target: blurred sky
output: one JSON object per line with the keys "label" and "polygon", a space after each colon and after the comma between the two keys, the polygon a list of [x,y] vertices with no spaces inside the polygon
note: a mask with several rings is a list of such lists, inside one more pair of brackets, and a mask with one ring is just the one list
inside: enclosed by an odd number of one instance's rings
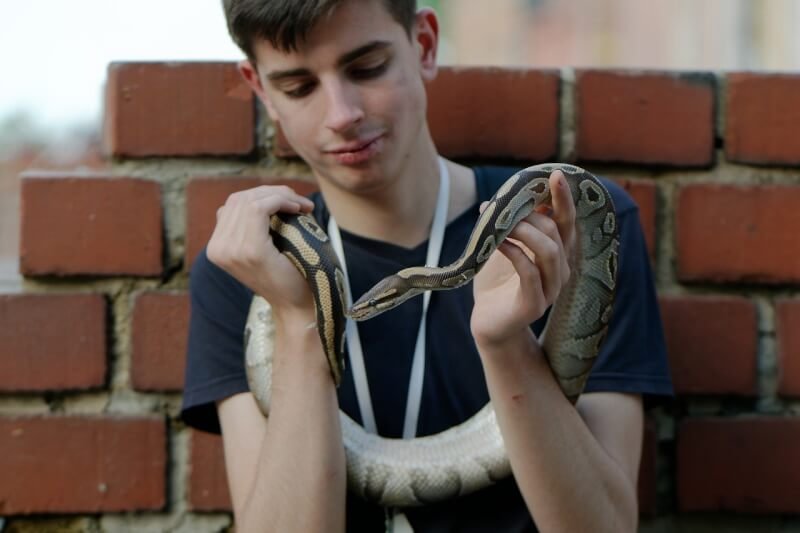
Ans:
{"label": "blurred sky", "polygon": [[99,119],[102,85],[105,78],[107,64],[113,60],[150,60],[239,59],[242,55],[228,37],[220,0],[137,0],[132,2],[115,0],[0,0],[0,65],[3,71],[0,86],[0,122],[14,112],[27,111],[41,127],[59,129],[77,123],[96,123]]}
{"label": "blurred sky", "polygon": [[[593,0],[418,0],[418,4],[435,7],[442,21],[439,60],[446,64],[475,64],[547,66],[571,65],[705,69],[797,68],[800,63],[800,0]],[[33,120],[33,137],[70,132],[58,130],[97,128],[100,122],[103,83],[109,61],[234,60],[242,56],[227,34],[220,0],[0,0],[0,131],[9,116],[27,113]],[[19,136],[20,126],[9,128]]]}

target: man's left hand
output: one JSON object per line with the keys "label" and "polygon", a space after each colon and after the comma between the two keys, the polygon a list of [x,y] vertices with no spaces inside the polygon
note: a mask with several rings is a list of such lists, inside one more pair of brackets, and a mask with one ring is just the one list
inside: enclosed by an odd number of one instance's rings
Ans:
{"label": "man's left hand", "polygon": [[570,263],[575,241],[575,207],[566,179],[561,171],[554,171],[548,180],[552,193],[552,212],[543,206],[518,223],[509,236],[498,248],[474,280],[473,289],[475,301],[471,319],[471,329],[477,344],[498,346],[515,339],[520,334],[526,332],[532,323],[543,315],[546,310],[557,298],[570,276]]}

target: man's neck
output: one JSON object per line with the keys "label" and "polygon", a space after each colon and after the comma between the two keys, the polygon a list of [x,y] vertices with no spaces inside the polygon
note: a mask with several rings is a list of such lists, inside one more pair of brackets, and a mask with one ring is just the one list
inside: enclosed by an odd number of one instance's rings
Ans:
{"label": "man's neck", "polygon": [[341,228],[358,235],[407,247],[414,247],[428,238],[439,191],[439,162],[434,150],[425,157],[419,157],[409,162],[402,170],[401,175],[389,181],[380,189],[366,194],[354,194],[324,180],[320,180],[320,189],[332,214]]}

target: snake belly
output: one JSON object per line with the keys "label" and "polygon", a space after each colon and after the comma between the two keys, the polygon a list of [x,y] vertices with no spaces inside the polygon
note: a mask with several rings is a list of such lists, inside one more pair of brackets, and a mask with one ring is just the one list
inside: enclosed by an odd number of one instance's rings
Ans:
{"label": "snake belly", "polygon": [[[444,290],[460,287],[471,281],[513,227],[540,205],[550,205],[549,175],[557,169],[564,173],[576,207],[576,249],[571,275],[552,308],[540,341],[551,368],[566,397],[574,403],[582,391],[607,331],[615,293],[619,238],[615,211],[610,194],[594,175],[574,165],[553,163],[532,166],[513,175],[500,187],[481,214],[460,258],[447,267],[412,267],[385,278],[364,294],[347,313],[354,320],[366,320],[428,290]],[[390,439],[371,434],[340,410],[342,433],[350,489],[367,500],[385,506],[401,507],[422,505],[461,496],[493,484],[512,472],[491,402],[463,423],[437,434],[413,439]],[[250,387],[263,414],[268,416],[274,330],[269,303],[257,295],[252,301],[245,332],[246,370]],[[326,313],[344,309],[341,288],[344,281],[337,263],[328,267],[329,282],[316,287],[329,292],[315,295],[319,320],[342,330],[333,333],[343,337],[344,317],[328,317]],[[308,245],[315,250],[329,246],[321,229],[305,236],[303,224],[292,218],[271,225],[274,233],[283,232],[275,241],[280,250],[284,240],[294,251]],[[341,353],[327,353],[328,346],[342,346],[343,341],[327,342],[320,327],[320,334],[335,380],[343,362]],[[295,263],[312,283],[303,257],[289,250]]]}

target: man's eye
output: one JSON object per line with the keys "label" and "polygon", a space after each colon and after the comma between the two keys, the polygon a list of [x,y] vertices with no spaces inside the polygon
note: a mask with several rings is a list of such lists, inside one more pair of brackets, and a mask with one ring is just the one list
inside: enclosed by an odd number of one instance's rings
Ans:
{"label": "man's eye", "polygon": [[375,65],[362,67],[354,67],[350,69],[350,75],[355,79],[363,80],[370,79],[380,76],[388,68],[388,60]]}
{"label": "man's eye", "polygon": [[285,89],[283,90],[284,94],[291,98],[301,98],[311,93],[315,85],[311,83],[304,83],[294,87]]}

